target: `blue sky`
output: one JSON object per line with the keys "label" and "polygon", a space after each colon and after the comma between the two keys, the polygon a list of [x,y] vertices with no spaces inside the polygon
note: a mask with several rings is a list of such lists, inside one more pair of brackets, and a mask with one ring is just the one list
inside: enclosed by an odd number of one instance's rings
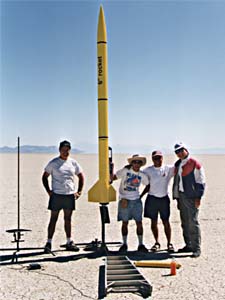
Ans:
{"label": "blue sky", "polygon": [[96,46],[97,23],[100,4],[103,4],[107,27],[108,43],[109,95],[109,142],[116,152],[131,149],[139,152],[147,149],[160,148],[172,148],[176,141],[182,141],[194,148],[225,147],[225,1],[34,1],[1,1],[1,59],[0,146],[15,146],[17,136],[21,136],[21,144],[44,145],[57,145],[60,140],[69,139],[75,147],[88,151],[97,143],[98,129],[97,111]]}

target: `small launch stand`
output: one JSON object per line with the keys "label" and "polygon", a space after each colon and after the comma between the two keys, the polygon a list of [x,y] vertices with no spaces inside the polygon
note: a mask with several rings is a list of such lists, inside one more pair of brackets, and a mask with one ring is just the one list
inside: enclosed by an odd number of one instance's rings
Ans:
{"label": "small launch stand", "polygon": [[102,233],[102,240],[100,250],[102,253],[107,255],[108,251],[105,240],[105,224],[110,223],[110,221],[108,209],[107,204],[104,204],[100,203],[100,213],[101,217]]}
{"label": "small launch stand", "polygon": [[[17,262],[18,262],[18,255],[17,255],[20,250],[44,250],[44,248],[38,247],[25,247],[21,248],[20,245],[21,242],[23,242],[25,241],[20,238],[23,236],[23,232],[27,232],[32,230],[28,229],[22,229],[20,226],[20,139],[18,136],[18,158],[17,162],[18,162],[17,168],[18,174],[17,172],[17,177],[18,181],[17,182],[17,228],[15,229],[10,229],[5,231],[13,234],[14,241],[13,239],[12,243],[16,243],[16,248],[1,248],[0,251],[14,251],[12,258],[12,263]],[[51,251],[50,253],[53,255],[54,255]]]}
{"label": "small launch stand", "polygon": [[105,224],[109,224],[110,222],[110,220],[108,210],[108,206],[107,208],[108,203],[100,203],[100,207],[101,223],[101,230],[102,228],[101,236],[102,240],[100,241],[97,239],[96,239],[90,243],[86,244],[76,244],[79,245],[85,245],[87,246],[83,249],[86,251],[91,251],[95,252],[97,256],[107,256],[109,252],[107,245],[119,245],[122,243],[118,242],[105,242]]}
{"label": "small launch stand", "polygon": [[[98,241],[98,239],[96,239],[87,245],[84,249],[86,251],[96,251],[100,256],[103,255],[103,256],[108,254],[108,250],[107,245],[118,245],[122,243],[118,242],[105,242],[105,224],[109,224],[110,222],[109,214],[108,209],[108,203],[100,203],[100,207],[101,223],[101,235],[102,241]],[[109,151],[109,166],[110,174],[113,174],[113,167],[112,152],[112,148],[110,147],[108,147]]]}
{"label": "small launch stand", "polygon": [[[103,254],[107,255],[108,251],[105,240],[105,224],[109,224],[110,222],[109,214],[108,209],[108,204],[100,203],[100,213],[101,217],[102,233],[102,241],[101,245],[100,250]],[[112,154],[112,149],[113,148],[109,147],[109,164],[110,174],[114,173],[113,172]],[[117,244],[119,243],[114,243]]]}

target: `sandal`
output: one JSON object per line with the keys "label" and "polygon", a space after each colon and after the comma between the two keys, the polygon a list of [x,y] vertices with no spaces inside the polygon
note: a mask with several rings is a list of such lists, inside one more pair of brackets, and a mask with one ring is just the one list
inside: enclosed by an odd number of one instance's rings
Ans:
{"label": "sandal", "polygon": [[174,253],[175,251],[173,246],[174,245],[170,243],[169,245],[168,243],[167,250],[169,253]]}
{"label": "sandal", "polygon": [[157,241],[152,247],[150,250],[153,252],[158,252],[156,251],[160,250],[160,245]]}

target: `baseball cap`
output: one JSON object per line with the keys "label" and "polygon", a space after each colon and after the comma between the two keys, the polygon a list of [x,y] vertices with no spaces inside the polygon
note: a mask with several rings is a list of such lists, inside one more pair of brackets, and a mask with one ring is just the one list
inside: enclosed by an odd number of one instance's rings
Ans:
{"label": "baseball cap", "polygon": [[71,149],[71,145],[69,141],[63,140],[65,141],[60,142],[59,149],[61,149],[63,147],[69,147],[67,148]]}
{"label": "baseball cap", "polygon": [[157,150],[156,150],[152,152],[152,157],[159,156],[161,156],[162,158],[163,155],[161,151]]}
{"label": "baseball cap", "polygon": [[187,147],[184,143],[180,142],[178,143],[176,143],[174,147],[174,151],[176,151],[182,149],[186,149],[187,151]]}

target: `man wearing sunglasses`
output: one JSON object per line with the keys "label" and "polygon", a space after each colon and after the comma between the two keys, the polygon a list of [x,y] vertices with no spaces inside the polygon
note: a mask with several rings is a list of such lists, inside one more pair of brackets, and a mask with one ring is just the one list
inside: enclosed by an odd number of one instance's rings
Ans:
{"label": "man wearing sunglasses", "polygon": [[168,194],[168,187],[170,180],[174,174],[174,166],[163,165],[163,155],[161,151],[157,150],[152,152],[152,157],[153,165],[148,167],[142,171],[148,176],[150,184],[145,188],[141,195],[141,197],[148,192],[148,195],[145,202],[144,217],[151,219],[151,228],[153,235],[155,239],[155,243],[150,250],[154,252],[160,250],[159,236],[158,225],[158,215],[159,213],[163,224],[165,233],[167,240],[167,252],[174,252],[174,248],[171,242],[171,227],[169,222],[170,212],[170,200]]}
{"label": "man wearing sunglasses", "polygon": [[148,185],[149,181],[147,175],[139,169],[146,164],[146,158],[138,155],[134,155],[130,158],[127,159],[129,164],[120,170],[118,170],[111,180],[121,179],[119,190],[118,216],[118,221],[122,221],[122,226],[121,231],[122,235],[123,243],[118,252],[126,252],[128,248],[127,244],[128,228],[128,221],[134,219],[136,223],[137,229],[138,243],[139,241],[138,251],[146,253],[148,251],[143,243],[143,230],[142,219],[143,207],[139,192],[139,188],[141,184]]}
{"label": "man wearing sunglasses", "polygon": [[183,248],[178,250],[178,252],[193,252],[192,257],[198,258],[201,254],[201,238],[200,225],[198,219],[199,210],[201,199],[204,193],[205,187],[205,179],[204,170],[200,163],[196,160],[190,157],[186,146],[182,143],[177,143],[174,147],[175,154],[177,155],[178,159],[175,164],[175,174],[173,188],[173,198],[177,200],[178,204],[178,208],[180,211],[181,224],[183,232],[183,236],[185,244]]}

